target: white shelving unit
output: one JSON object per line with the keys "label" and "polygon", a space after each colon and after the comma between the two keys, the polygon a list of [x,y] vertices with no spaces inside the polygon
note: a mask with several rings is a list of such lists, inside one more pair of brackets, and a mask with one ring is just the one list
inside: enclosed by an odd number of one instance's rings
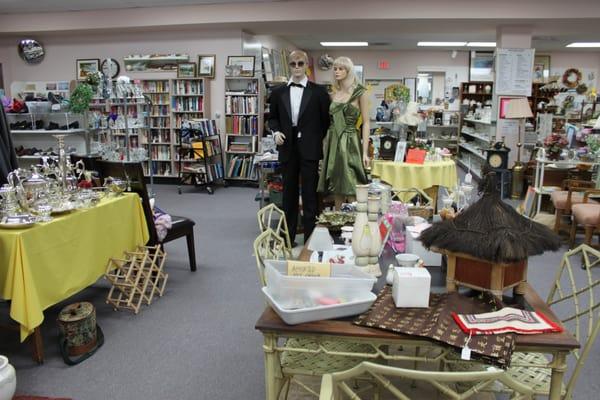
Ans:
{"label": "white shelving unit", "polygon": [[254,182],[258,179],[253,161],[255,153],[259,151],[259,143],[262,136],[264,123],[264,86],[262,80],[258,77],[225,77],[225,178],[229,180],[250,181]]}
{"label": "white shelving unit", "polygon": [[463,118],[460,130],[460,137],[459,150],[457,160],[459,164],[465,169],[470,170],[473,175],[480,179],[482,168],[486,161],[487,157],[486,150],[489,149],[495,140],[495,123],[487,120],[478,120]]}

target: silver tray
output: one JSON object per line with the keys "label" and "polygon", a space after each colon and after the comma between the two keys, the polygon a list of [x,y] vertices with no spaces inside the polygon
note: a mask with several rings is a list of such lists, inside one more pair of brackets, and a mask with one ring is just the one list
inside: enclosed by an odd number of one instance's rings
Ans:
{"label": "silver tray", "polygon": [[30,227],[34,225],[36,221],[34,217],[30,216],[15,216],[13,217],[4,217],[0,219],[0,228],[9,229],[21,229]]}
{"label": "silver tray", "polygon": [[71,207],[57,209],[53,209],[51,213],[51,215],[59,215],[69,213],[77,209],[73,206],[69,206]]}

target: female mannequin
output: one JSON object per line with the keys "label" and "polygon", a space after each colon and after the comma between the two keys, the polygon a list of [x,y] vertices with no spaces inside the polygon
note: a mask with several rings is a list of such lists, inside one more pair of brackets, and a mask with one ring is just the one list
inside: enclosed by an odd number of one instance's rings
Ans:
{"label": "female mannequin", "polygon": [[[368,100],[365,87],[358,82],[353,71],[354,65],[348,57],[338,57],[333,63],[334,81],[329,112],[331,117],[331,123],[325,140],[323,164],[319,178],[318,191],[327,194],[333,194],[336,207],[339,211],[341,203],[355,195],[355,185],[368,183],[365,168],[369,167],[370,161],[368,155],[369,135],[370,131],[369,120]],[[362,122],[362,145],[361,142],[361,135],[358,128]]]}

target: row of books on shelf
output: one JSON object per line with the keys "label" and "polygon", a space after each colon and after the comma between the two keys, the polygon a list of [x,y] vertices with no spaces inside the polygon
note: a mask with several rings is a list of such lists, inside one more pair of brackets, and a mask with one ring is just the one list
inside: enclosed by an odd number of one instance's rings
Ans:
{"label": "row of books on shelf", "polygon": [[149,114],[150,117],[167,117],[166,120],[169,116],[170,118],[169,111],[169,106],[167,105],[152,105]]}
{"label": "row of books on shelf", "polygon": [[227,84],[226,94],[232,93],[233,94],[257,94],[259,90],[258,80],[250,80],[242,82],[238,81],[234,79],[229,81],[225,83]]}
{"label": "row of books on shelf", "polygon": [[169,90],[169,81],[142,81],[142,88],[143,92],[168,92]]}
{"label": "row of books on shelf", "polygon": [[203,88],[203,80],[186,80],[184,81],[175,81],[174,88],[174,94],[181,95],[202,95],[204,91]]}
{"label": "row of books on shelf", "polygon": [[195,160],[204,159],[205,157],[209,157],[220,154],[220,151],[218,139],[212,139],[214,140],[196,141],[191,142],[191,149],[190,154],[176,154],[177,159],[181,156],[183,160],[189,160],[191,157]]}
{"label": "row of books on shelf", "polygon": [[[126,141],[125,143],[126,138],[124,135],[120,136],[113,135],[112,140],[116,142],[117,143],[119,147],[126,147]],[[134,136],[129,136],[130,142],[130,147],[138,147],[139,145],[138,137]]]}
{"label": "row of books on shelf", "polygon": [[256,179],[256,173],[253,161],[253,156],[232,156],[229,160],[227,177],[230,178]]}
{"label": "row of books on shelf", "polygon": [[197,113],[182,115],[175,115],[174,120],[175,124],[174,125],[175,129],[181,129],[182,125],[185,121],[189,121],[190,118],[196,118],[201,119],[203,115],[202,111]]}
{"label": "row of books on shelf", "polygon": [[[183,164],[181,167],[181,172],[186,173],[205,174],[207,177],[207,181],[210,182],[223,179],[224,175],[223,165],[220,163],[216,163],[207,165],[201,164]],[[176,164],[175,169],[178,174],[179,172],[179,166],[180,165]]]}
{"label": "row of books on shelf", "polygon": [[151,140],[153,143],[160,142],[170,142],[171,140],[170,130],[151,130],[150,132],[150,136]]}
{"label": "row of books on shelf", "polygon": [[193,137],[208,136],[217,135],[219,134],[216,122],[214,119],[199,118],[201,119],[189,119],[189,129],[193,132],[191,132]]}
{"label": "row of books on shelf", "polygon": [[149,98],[153,105],[155,104],[157,105],[161,105],[168,104],[170,100],[170,96],[168,94],[152,93],[148,93],[150,94],[146,94]]}
{"label": "row of books on shelf", "polygon": [[229,96],[229,94],[226,98],[226,114],[254,114],[258,113],[258,97]]}
{"label": "row of books on shelf", "polygon": [[170,119],[166,118],[162,118],[158,119],[152,119],[150,122],[150,128],[169,128],[170,126]]}
{"label": "row of books on shelf", "polygon": [[180,98],[176,97],[172,99],[172,107],[173,111],[192,111],[203,112],[203,97],[188,97]]}
{"label": "row of books on shelf", "polygon": [[[151,164],[152,172],[154,176],[172,176],[170,163],[164,162],[160,162],[152,161]],[[143,166],[145,175],[150,175],[148,167],[148,163],[143,163]]]}
{"label": "row of books on shelf", "polygon": [[169,146],[153,146],[150,151],[150,156],[152,160],[162,160],[169,161],[171,158],[171,150]]}
{"label": "row of books on shelf", "polygon": [[[256,152],[257,147],[257,143],[258,136],[254,136],[252,137],[246,137],[240,138],[230,137],[228,141],[228,151],[233,152]],[[244,140],[249,139],[251,140]]]}
{"label": "row of books on shelf", "polygon": [[230,115],[226,117],[226,132],[233,134],[258,135],[259,123],[258,116],[250,116]]}

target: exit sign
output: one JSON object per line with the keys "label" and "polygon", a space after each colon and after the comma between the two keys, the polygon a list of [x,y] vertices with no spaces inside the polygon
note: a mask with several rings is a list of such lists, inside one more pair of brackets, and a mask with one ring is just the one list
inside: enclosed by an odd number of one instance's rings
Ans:
{"label": "exit sign", "polygon": [[378,64],[378,68],[382,70],[386,70],[390,68],[390,65],[388,60],[379,60]]}

